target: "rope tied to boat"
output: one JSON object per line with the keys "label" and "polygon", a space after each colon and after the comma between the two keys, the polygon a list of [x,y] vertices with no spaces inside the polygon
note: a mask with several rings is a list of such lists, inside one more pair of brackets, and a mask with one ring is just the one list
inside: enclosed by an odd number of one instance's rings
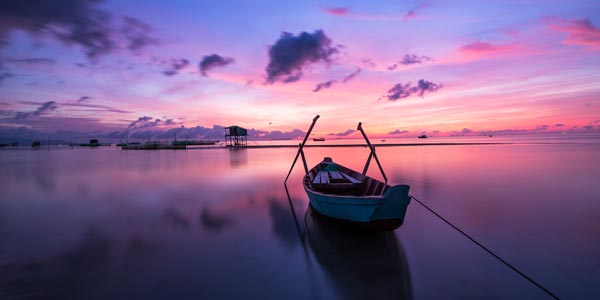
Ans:
{"label": "rope tied to boat", "polygon": [[556,295],[536,281],[499,256],[459,228],[453,224],[422,202],[415,197],[411,195],[410,197],[441,220],[450,226],[482,249],[518,274],[553,298],[556,299],[560,299]]}

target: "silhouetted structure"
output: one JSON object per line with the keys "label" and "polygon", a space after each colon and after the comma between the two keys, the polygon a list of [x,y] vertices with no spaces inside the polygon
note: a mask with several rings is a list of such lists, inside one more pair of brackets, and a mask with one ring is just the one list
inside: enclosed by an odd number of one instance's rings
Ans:
{"label": "silhouetted structure", "polygon": [[98,140],[99,139],[90,139],[89,143],[85,144],[81,144],[78,146],[85,147],[97,147],[101,146],[101,145]]}
{"label": "silhouetted structure", "polygon": [[234,147],[247,146],[247,130],[241,127],[237,126],[230,126],[225,128],[225,138],[227,147]]}

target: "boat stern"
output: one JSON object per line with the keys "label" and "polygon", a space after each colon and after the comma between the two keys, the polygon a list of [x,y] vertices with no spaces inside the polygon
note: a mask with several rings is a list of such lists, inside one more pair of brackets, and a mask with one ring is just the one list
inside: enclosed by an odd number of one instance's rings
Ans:
{"label": "boat stern", "polygon": [[409,193],[410,186],[401,184],[390,187],[384,194],[383,201],[371,217],[371,221],[396,220],[400,221],[400,224],[402,224],[404,220],[407,208],[409,204],[411,199],[408,193]]}

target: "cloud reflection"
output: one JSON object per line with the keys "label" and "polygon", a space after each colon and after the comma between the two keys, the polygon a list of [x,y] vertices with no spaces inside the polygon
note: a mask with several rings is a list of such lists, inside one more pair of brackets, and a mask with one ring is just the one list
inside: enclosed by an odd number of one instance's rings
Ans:
{"label": "cloud reflection", "polygon": [[211,211],[207,208],[204,208],[200,215],[200,222],[203,227],[209,231],[217,233],[228,227],[233,226],[234,221],[225,215],[221,215]]}

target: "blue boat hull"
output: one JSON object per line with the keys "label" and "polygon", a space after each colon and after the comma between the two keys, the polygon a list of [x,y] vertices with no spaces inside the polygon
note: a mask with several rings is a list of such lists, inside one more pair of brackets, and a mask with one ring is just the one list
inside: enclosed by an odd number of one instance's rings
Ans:
{"label": "blue boat hull", "polygon": [[392,230],[403,224],[407,208],[410,202],[409,189],[409,185],[390,186],[381,196],[368,196],[364,197],[356,196],[343,196],[332,194],[327,194],[315,191],[305,186],[306,191],[311,205],[317,212],[325,216],[360,226],[378,228],[386,230]]}

